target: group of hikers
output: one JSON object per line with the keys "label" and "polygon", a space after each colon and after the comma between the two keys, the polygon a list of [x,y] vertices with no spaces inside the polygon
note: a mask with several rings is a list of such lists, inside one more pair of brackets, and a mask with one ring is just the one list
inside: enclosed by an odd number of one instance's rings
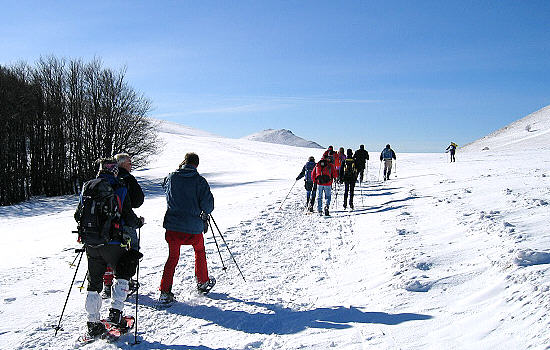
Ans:
{"label": "group of hikers", "polygon": [[[141,257],[139,229],[145,224],[145,219],[136,215],[133,211],[144,203],[144,192],[132,173],[131,155],[120,153],[111,158],[100,160],[97,177],[84,184],[80,196],[79,204],[74,216],[78,224],[79,241],[83,243],[88,263],[88,284],[85,305],[87,317],[86,339],[97,339],[108,332],[104,321],[121,329],[127,326],[123,313],[124,302],[129,293],[136,292],[139,284],[131,278],[136,274]],[[176,300],[172,291],[173,278],[179,258],[181,245],[191,245],[194,249],[196,287],[199,293],[207,294],[217,282],[208,273],[203,234],[207,232],[210,215],[214,209],[214,199],[207,180],[198,173],[199,157],[196,153],[187,153],[176,171],[169,174],[162,184],[165,194],[167,206],[163,222],[169,253],[160,283],[159,303],[168,305]],[[312,213],[317,196],[317,210],[320,215],[329,216],[329,207],[331,203],[331,190],[334,183],[344,184],[344,208],[354,209],[353,199],[356,181],[363,182],[365,167],[368,171],[369,154],[362,145],[355,151],[340,147],[337,153],[330,145],[318,163],[311,155],[295,181],[304,178],[305,182],[307,210]],[[384,163],[384,182],[390,178],[395,153],[388,143],[380,155],[380,161]],[[103,321],[100,314],[103,298],[110,299],[109,316]],[[456,145],[452,142],[449,148],[453,162]],[[323,209],[323,196],[326,203]]]}
{"label": "group of hikers", "polygon": [[[87,328],[82,340],[91,341],[107,334],[106,323],[123,330],[128,326],[123,315],[123,305],[128,295],[139,284],[131,279],[135,274],[141,257],[138,231],[145,223],[144,218],[136,215],[133,210],[144,202],[144,193],[134,176],[130,174],[132,167],[131,158],[128,154],[122,153],[110,158],[100,160],[97,177],[83,185],[75,218],[78,224],[79,241],[83,243],[88,262],[88,284],[85,305],[87,316]],[[169,254],[165,264],[159,288],[160,292],[159,303],[168,305],[176,300],[172,291],[173,278],[179,258],[181,245],[192,245],[195,253],[195,274],[198,293],[207,294],[215,283],[215,279],[208,275],[203,233],[208,230],[209,215],[214,209],[214,199],[207,181],[198,173],[199,157],[196,153],[187,153],[176,171],[169,174],[164,180],[163,184],[167,205],[163,223]],[[102,304],[102,296],[110,299],[109,316],[104,320],[99,316]]]}
{"label": "group of hikers", "polygon": [[[354,152],[349,147],[344,154],[344,148],[340,147],[337,153],[331,144],[324,153],[320,161],[316,163],[314,157],[310,156],[307,163],[303,167],[296,180],[304,178],[306,193],[306,207],[309,212],[313,212],[315,199],[317,196],[317,212],[321,215],[330,216],[329,209],[331,202],[331,192],[333,184],[337,183],[344,184],[344,197],[343,208],[347,210],[349,194],[349,208],[353,210],[354,206],[353,202],[355,185],[358,180],[361,185],[363,181],[366,164],[368,169],[369,154],[362,145]],[[392,166],[392,161],[397,158],[389,143],[382,151],[380,155],[380,161],[384,163],[384,181],[389,180]],[[323,209],[323,195],[325,199],[325,205]]]}

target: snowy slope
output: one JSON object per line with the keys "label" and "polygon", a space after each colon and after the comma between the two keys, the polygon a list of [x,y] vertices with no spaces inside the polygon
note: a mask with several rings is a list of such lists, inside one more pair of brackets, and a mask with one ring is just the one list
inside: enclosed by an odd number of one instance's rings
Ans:
{"label": "snowy slope", "polygon": [[464,150],[480,150],[499,151],[512,148],[518,151],[527,150],[546,149],[550,149],[550,106],[547,106],[516,121],[490,134],[463,147]]}
{"label": "snowy slope", "polygon": [[[444,154],[398,154],[397,168],[389,182],[379,182],[379,162],[370,161],[366,181],[356,187],[355,212],[342,210],[342,187],[334,194],[330,219],[303,213],[305,194],[302,181],[297,182],[280,210],[281,204],[309,154],[319,158],[320,150],[206,136],[161,133],[166,149],[148,168],[133,172],[146,191],[146,202],[136,212],[147,220],[141,231],[144,256],[140,269],[139,345],[131,346],[133,334],[112,345],[101,341],[81,347],[87,349],[457,349],[546,349],[550,344],[547,331],[550,321],[550,276],[548,213],[550,198],[550,161],[539,151],[516,152],[511,144],[496,154],[485,152],[458,152],[456,163],[448,164]],[[86,269],[79,269],[62,325],[64,329],[54,339],[51,325],[57,323],[75,269],[69,266],[75,257],[72,215],[77,198],[69,196],[58,198],[38,198],[19,205],[0,208],[0,230],[4,233],[0,242],[0,349],[74,349],[75,340],[85,323],[84,296],[76,287],[81,286]],[[217,203],[213,215],[248,282],[243,281],[223,244],[220,248],[228,271],[224,272],[210,231],[205,237],[209,271],[219,282],[207,298],[193,292],[193,249],[183,246],[173,290],[180,302],[165,311],[154,307],[167,250],[161,225],[165,205],[160,183],[165,175],[174,169],[187,151],[196,151],[201,158],[199,170],[210,183]],[[127,301],[125,311],[133,315],[134,300]]]}
{"label": "snowy slope", "polygon": [[318,148],[324,148],[315,142],[306,140],[295,135],[289,130],[284,129],[276,130],[272,129],[268,129],[257,133],[243,137],[242,139],[272,143],[281,144],[299,147]]}
{"label": "snowy slope", "polygon": [[193,128],[180,124],[173,122],[151,118],[151,119],[157,126],[157,130],[162,133],[176,134],[180,135],[193,136],[197,137],[202,136],[217,137],[214,134],[201,130]]}

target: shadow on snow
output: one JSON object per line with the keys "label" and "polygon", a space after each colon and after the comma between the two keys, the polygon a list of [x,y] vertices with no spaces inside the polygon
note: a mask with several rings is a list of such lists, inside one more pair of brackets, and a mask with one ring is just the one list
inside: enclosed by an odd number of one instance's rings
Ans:
{"label": "shadow on snow", "polygon": [[[209,299],[222,300],[245,304],[262,308],[269,311],[265,313],[261,312],[253,313],[235,310],[223,310],[215,306],[199,305],[189,305],[184,302],[175,304],[166,310],[166,312],[187,316],[212,322],[226,328],[253,334],[276,334],[280,335],[295,334],[309,328],[334,329],[344,329],[351,328],[353,323],[362,323],[396,325],[405,322],[432,319],[430,315],[407,313],[392,314],[383,312],[366,312],[356,307],[346,307],[340,306],[328,308],[319,308],[311,310],[296,310],[276,304],[270,304],[246,301],[231,297],[223,293],[209,293]],[[146,305],[153,306],[156,301],[144,295]]]}

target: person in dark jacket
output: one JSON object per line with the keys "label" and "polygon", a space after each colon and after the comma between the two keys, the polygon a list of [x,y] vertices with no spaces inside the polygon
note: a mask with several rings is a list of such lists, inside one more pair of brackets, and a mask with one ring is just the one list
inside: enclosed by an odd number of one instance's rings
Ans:
{"label": "person in dark jacket", "polygon": [[390,175],[391,173],[392,163],[392,159],[396,159],[396,157],[395,153],[391,148],[389,144],[388,143],[381,153],[380,157],[380,161],[384,161],[384,181],[389,180]]}
{"label": "person in dark jacket", "polygon": [[132,208],[139,208],[143,204],[144,200],[144,195],[143,191],[141,187],[133,175],[130,174],[132,168],[132,164],[130,155],[126,153],[120,153],[114,156],[117,161],[119,169],[118,178],[122,180],[128,189],[128,194],[130,198],[131,202]]}
{"label": "person in dark jacket", "polygon": [[[130,174],[132,168],[132,164],[130,155],[126,153],[120,153],[114,156],[114,157],[118,165],[118,173],[117,177],[122,184],[126,187],[132,208],[138,208],[144,203],[144,194],[141,187],[133,175]],[[111,298],[111,288],[114,276],[112,267],[108,267],[103,277],[104,281],[104,287],[102,295],[103,298]],[[131,249],[139,251],[139,245],[137,233],[134,227],[125,226],[124,238],[131,241],[129,243]],[[137,285],[136,281],[130,279],[130,290],[135,290]]]}
{"label": "person in dark jacket", "polygon": [[197,168],[199,164],[199,156],[194,153],[187,153],[184,160],[176,171],[166,177],[163,184],[167,203],[167,208],[162,226],[166,229],[165,238],[169,246],[169,255],[165,265],[160,288],[161,293],[159,301],[163,303],[169,303],[175,300],[172,292],[173,276],[179,259],[180,245],[192,245],[195,252],[195,273],[198,291],[205,294],[215,285],[215,279],[208,276],[206,254],[204,244],[203,231],[206,232],[208,216],[214,209],[214,199],[207,181],[198,173]]}
{"label": "person in dark jacket", "polygon": [[315,199],[315,192],[317,189],[317,184],[314,183],[311,177],[311,174],[316,164],[313,156],[310,156],[307,163],[303,166],[302,170],[298,176],[297,176],[296,180],[300,180],[303,176],[305,181],[306,197],[306,205],[309,211],[313,213],[313,206]]}
{"label": "person in dark jacket", "polygon": [[456,147],[457,149],[457,144],[453,142],[451,142],[451,144],[446,148],[446,152],[449,152],[450,154],[450,162],[454,162],[456,161],[455,157]]}
{"label": "person in dark jacket", "polygon": [[348,191],[349,193],[349,201],[350,209],[354,209],[353,201],[355,184],[357,180],[357,173],[356,162],[353,157],[353,153],[352,149],[347,149],[347,156],[344,162],[341,166],[339,173],[339,177],[345,185],[344,199],[343,208],[346,209],[347,205]]}
{"label": "person in dark jacket", "polygon": [[368,151],[364,150],[364,145],[360,145],[360,149],[356,150],[354,155],[352,156],[355,160],[355,165],[359,175],[359,180],[360,184],[363,181],[364,173],[366,162],[367,161],[369,160],[369,156]]}
{"label": "person in dark jacket", "polygon": [[[110,242],[96,246],[85,245],[88,264],[88,285],[85,306],[88,320],[87,324],[89,337],[93,338],[105,333],[106,329],[100,321],[100,312],[102,299],[99,294],[103,287],[103,276],[108,265],[113,266],[115,280],[112,290],[112,299],[108,319],[112,324],[123,325],[122,311],[129,287],[129,279],[136,273],[137,261],[143,256],[138,251],[129,249],[124,246],[120,234],[115,234],[116,226],[112,226],[110,234],[112,238]],[[123,205],[118,208],[120,218],[118,228],[128,226],[135,228],[141,227],[144,223],[143,217],[138,218],[132,210],[130,200],[126,188],[117,180],[118,166],[115,159],[105,159],[100,162],[100,168],[97,178],[106,179],[113,189],[118,201]]]}

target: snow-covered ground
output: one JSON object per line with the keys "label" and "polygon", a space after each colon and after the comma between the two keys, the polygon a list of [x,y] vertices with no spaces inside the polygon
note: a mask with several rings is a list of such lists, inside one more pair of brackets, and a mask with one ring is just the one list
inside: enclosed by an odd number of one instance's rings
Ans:
{"label": "snow-covered ground", "polygon": [[[535,149],[517,149],[512,145],[500,147],[499,152],[457,151],[457,163],[448,163],[445,154],[402,154],[397,150],[397,170],[388,182],[379,182],[379,150],[371,150],[367,181],[356,188],[355,212],[342,210],[342,189],[334,196],[330,218],[304,214],[305,191],[300,180],[280,209],[281,204],[309,155],[319,158],[323,150],[302,148],[174,131],[161,133],[166,150],[146,169],[133,172],[146,190],[146,202],[136,212],[148,221],[141,231],[144,257],[140,269],[139,345],[131,346],[134,334],[123,337],[115,345],[99,341],[82,347],[88,349],[380,349],[549,349],[550,314],[550,233],[548,222],[550,195],[550,158]],[[37,198],[19,205],[0,208],[0,318],[0,349],[71,349],[85,324],[84,295],[79,289],[87,269],[80,266],[58,337],[50,326],[57,324],[75,269],[69,265],[76,256],[73,213],[77,198],[69,196],[54,198]],[[165,203],[160,183],[190,150],[201,156],[199,171],[211,184],[216,206],[213,215],[245,276],[244,283],[224,246],[220,246],[228,270],[224,272],[210,231],[206,236],[209,271],[219,281],[208,297],[198,296],[194,290],[192,247],[183,247],[173,290],[180,302],[165,311],[154,308],[167,251],[162,225]],[[126,303],[126,313],[134,314],[134,301]]]}

